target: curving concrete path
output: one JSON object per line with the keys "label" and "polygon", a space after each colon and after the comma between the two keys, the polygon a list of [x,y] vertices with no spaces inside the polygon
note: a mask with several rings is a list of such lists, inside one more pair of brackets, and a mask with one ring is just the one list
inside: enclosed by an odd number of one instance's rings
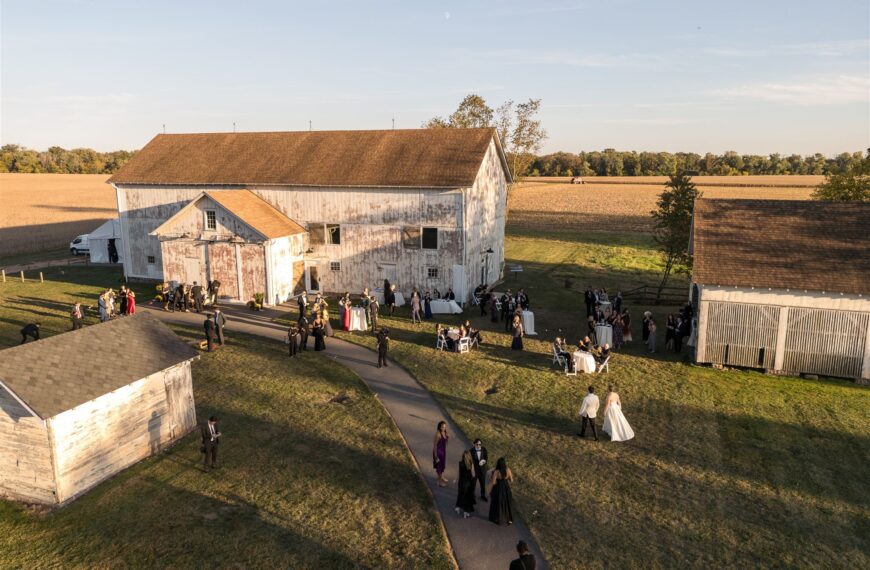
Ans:
{"label": "curving concrete path", "polygon": [[[376,353],[363,347],[334,338],[328,338],[325,354],[357,373],[377,396],[398,427],[430,490],[442,520],[459,567],[470,570],[505,570],[516,556],[515,546],[518,540],[525,540],[536,558],[538,570],[549,568],[535,541],[522,521],[516,519],[511,527],[498,527],[487,520],[489,503],[477,502],[477,515],[464,520],[454,513],[460,451],[471,447],[470,442],[429,393],[403,368],[390,360],[390,367],[378,369]],[[228,320],[227,335],[230,340],[234,330],[283,342],[286,335],[286,328],[273,322],[274,318],[291,310],[283,306],[255,313],[239,305],[222,305],[222,309]],[[437,422],[447,420],[450,437],[446,475],[451,484],[440,488],[432,464],[432,443]],[[146,305],[139,307],[150,311],[166,322],[190,325],[201,328],[203,316],[192,313],[165,312]],[[498,457],[498,450],[490,450],[490,457]]]}

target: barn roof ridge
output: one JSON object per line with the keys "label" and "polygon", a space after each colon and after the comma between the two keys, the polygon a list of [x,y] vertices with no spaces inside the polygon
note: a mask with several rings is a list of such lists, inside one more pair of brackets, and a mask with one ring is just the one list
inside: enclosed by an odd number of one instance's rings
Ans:
{"label": "barn roof ridge", "polygon": [[[0,382],[32,412],[42,419],[46,419],[90,401],[169,367],[198,357],[198,352],[182,340],[169,328],[148,312],[144,311],[128,316],[120,317],[110,321],[47,337],[0,351]],[[123,350],[123,358],[114,359],[110,366],[94,357],[96,346],[101,350]]]}
{"label": "barn roof ridge", "polygon": [[153,185],[282,185],[324,187],[465,188],[473,185],[490,144],[494,141],[506,178],[511,180],[506,158],[494,127],[467,129],[419,129],[249,132],[237,133],[192,133],[158,134],[115,174],[107,181],[112,184]]}

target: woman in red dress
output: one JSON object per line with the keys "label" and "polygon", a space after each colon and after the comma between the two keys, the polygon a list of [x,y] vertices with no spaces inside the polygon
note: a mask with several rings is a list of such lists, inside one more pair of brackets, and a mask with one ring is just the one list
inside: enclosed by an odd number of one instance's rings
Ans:
{"label": "woman in red dress", "polygon": [[135,294],[132,289],[127,288],[127,293],[126,314],[131,315],[135,314],[136,310],[135,298]]}
{"label": "woman in red dress", "polygon": [[344,305],[343,320],[342,326],[344,331],[350,331],[350,321],[352,305],[350,299],[349,293],[346,292],[341,302]]}

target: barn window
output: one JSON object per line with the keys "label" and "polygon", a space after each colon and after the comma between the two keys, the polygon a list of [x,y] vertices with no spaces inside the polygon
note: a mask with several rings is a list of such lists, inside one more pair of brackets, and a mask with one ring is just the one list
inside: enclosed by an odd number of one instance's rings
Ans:
{"label": "barn window", "polygon": [[309,223],[309,244],[313,246],[316,245],[323,245],[325,242],[324,227],[324,223]]}
{"label": "barn window", "polygon": [[216,230],[216,210],[205,210],[206,220],[206,230]]}
{"label": "barn window", "polygon": [[326,235],[328,244],[337,245],[341,245],[341,230],[339,224],[326,224]]}
{"label": "barn window", "polygon": [[150,255],[148,256],[147,257],[147,263],[150,264],[155,264],[155,256],[151,255]]}
{"label": "barn window", "polygon": [[422,230],[422,249],[438,249],[438,232],[437,228],[427,228],[425,226]]}
{"label": "barn window", "polygon": [[404,249],[420,249],[421,232],[421,228],[417,226],[406,226],[402,228],[402,241]]}
{"label": "barn window", "polygon": [[333,271],[341,271],[341,262],[339,261],[331,261],[330,264],[330,270]]}
{"label": "barn window", "polygon": [[437,267],[428,267],[427,270],[427,277],[430,279],[437,279],[439,276],[439,271]]}

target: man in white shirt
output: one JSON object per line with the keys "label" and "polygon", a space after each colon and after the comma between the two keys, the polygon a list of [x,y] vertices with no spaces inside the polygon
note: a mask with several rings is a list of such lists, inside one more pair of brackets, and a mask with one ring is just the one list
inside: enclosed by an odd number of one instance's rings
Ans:
{"label": "man in white shirt", "polygon": [[597,414],[600,404],[598,396],[594,394],[594,387],[590,385],[588,388],[588,395],[583,399],[579,413],[582,421],[581,426],[581,431],[578,435],[585,438],[586,427],[588,422],[595,440],[598,441],[594,420]]}

